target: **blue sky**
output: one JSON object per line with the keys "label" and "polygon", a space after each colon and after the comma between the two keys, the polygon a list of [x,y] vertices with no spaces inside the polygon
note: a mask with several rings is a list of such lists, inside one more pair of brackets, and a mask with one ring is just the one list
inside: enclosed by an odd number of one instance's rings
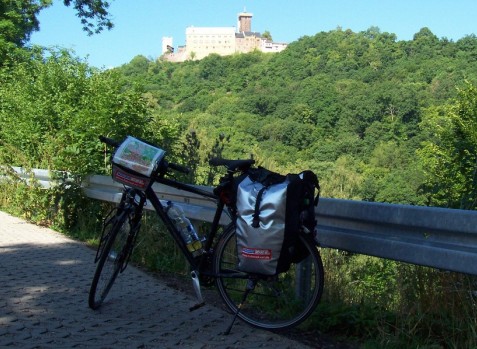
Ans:
{"label": "blue sky", "polygon": [[162,36],[173,36],[175,47],[185,44],[185,29],[190,26],[205,27],[235,27],[237,23],[237,14],[245,9],[253,14],[252,30],[260,32],[269,31],[277,42],[293,42],[304,36],[333,30],[339,27],[357,32],[376,26],[383,32],[395,33],[399,40],[411,40],[414,34],[424,27],[428,27],[439,38],[445,37],[455,41],[467,35],[477,33],[477,0],[220,0],[111,0],[110,12],[115,26],[111,31],[104,31],[98,35],[89,36],[81,30],[81,25],[73,10],[64,6],[61,0],[54,0],[54,5],[40,13],[40,31],[32,34],[31,43],[46,46],[57,46],[73,49],[79,57],[84,58],[92,65],[101,68],[117,66],[127,63],[137,55],[143,55],[149,58],[156,58],[161,55]]}

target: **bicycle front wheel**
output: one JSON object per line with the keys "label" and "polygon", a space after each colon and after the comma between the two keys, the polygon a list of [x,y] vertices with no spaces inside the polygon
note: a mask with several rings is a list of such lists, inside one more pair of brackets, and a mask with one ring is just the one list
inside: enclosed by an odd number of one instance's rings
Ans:
{"label": "bicycle front wheel", "polygon": [[249,280],[259,280],[240,309],[238,317],[252,326],[269,330],[280,330],[294,327],[306,319],[315,309],[321,297],[323,289],[323,266],[319,252],[313,241],[301,233],[299,239],[303,246],[308,252],[308,256],[299,263],[293,263],[288,271],[274,276],[260,276],[241,273],[238,269],[238,257],[237,252],[235,226],[230,224],[218,245],[214,262],[215,271],[218,275],[216,282],[220,296],[231,311],[236,312],[245,292]]}
{"label": "bicycle front wheel", "polygon": [[98,309],[102,304],[108,294],[122,267],[128,256],[128,252],[130,249],[128,245],[128,239],[131,229],[131,223],[127,214],[124,210],[117,213],[115,217],[109,220],[106,225],[104,233],[107,239],[101,253],[92,282],[90,289],[88,303],[90,308],[94,309]]}

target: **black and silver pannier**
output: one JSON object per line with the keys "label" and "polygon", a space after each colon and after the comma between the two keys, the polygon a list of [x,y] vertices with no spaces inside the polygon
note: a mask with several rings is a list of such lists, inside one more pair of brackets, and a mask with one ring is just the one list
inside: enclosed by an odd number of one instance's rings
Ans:
{"label": "black and silver pannier", "polygon": [[298,231],[314,232],[316,223],[314,215],[314,209],[318,200],[318,196],[314,196],[315,188],[319,188],[317,177],[312,171],[305,171],[299,174],[289,174],[284,176],[262,168],[250,170],[248,175],[238,184],[236,205],[237,211],[236,221],[237,241],[237,250],[240,270],[265,275],[273,275],[288,270],[292,262],[297,262],[306,257],[307,253],[298,240]]}

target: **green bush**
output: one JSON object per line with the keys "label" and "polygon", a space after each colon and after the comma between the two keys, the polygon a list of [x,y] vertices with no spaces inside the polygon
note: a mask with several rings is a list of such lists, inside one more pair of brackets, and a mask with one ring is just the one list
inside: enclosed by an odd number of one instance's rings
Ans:
{"label": "green bush", "polygon": [[337,335],[353,337],[362,342],[364,348],[412,348],[416,347],[437,348],[472,348],[477,346],[476,326],[477,322],[477,310],[476,299],[477,279],[473,276],[457,273],[441,271],[430,268],[385,260],[379,258],[345,253],[334,250],[322,250],[325,272],[325,290],[323,300],[307,326]]}
{"label": "green bush", "polygon": [[81,175],[96,173],[103,168],[105,163],[104,148],[98,140],[99,134],[121,139],[128,134],[144,136],[148,121],[146,103],[140,91],[122,89],[118,74],[111,71],[101,72],[91,68],[85,63],[74,57],[67,51],[40,52],[29,61],[19,63],[11,67],[0,70],[0,144],[0,163],[24,167],[59,170]]}

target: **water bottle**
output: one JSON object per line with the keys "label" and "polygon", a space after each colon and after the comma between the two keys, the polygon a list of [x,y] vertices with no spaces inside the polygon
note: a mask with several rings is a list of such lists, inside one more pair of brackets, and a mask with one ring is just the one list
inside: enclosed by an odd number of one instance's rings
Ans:
{"label": "water bottle", "polygon": [[168,200],[166,210],[167,214],[174,224],[179,231],[184,242],[185,242],[187,249],[191,252],[194,257],[199,256],[202,252],[202,243],[189,219],[185,216],[183,211],[180,206],[175,205],[170,201]]}

